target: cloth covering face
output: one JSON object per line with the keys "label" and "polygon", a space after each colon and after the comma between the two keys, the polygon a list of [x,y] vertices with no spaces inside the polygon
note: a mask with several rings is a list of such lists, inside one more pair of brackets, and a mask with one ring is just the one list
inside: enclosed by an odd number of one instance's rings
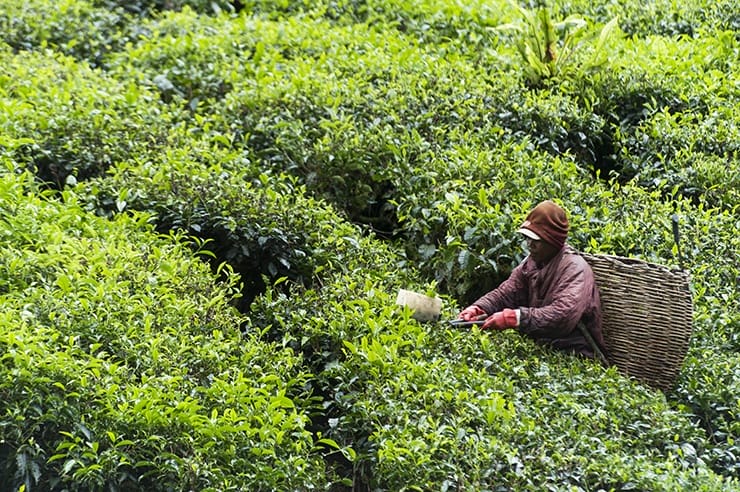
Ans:
{"label": "cloth covering face", "polygon": [[569,222],[565,210],[550,200],[546,200],[541,202],[527,215],[526,219],[519,229],[520,232],[531,237],[526,231],[530,231],[536,233],[534,239],[543,240],[559,249],[565,246],[569,229]]}
{"label": "cloth covering face", "polygon": [[474,303],[489,314],[508,308],[521,310],[519,331],[537,341],[557,349],[578,353],[593,358],[596,354],[577,325],[582,322],[603,353],[604,349],[599,292],[590,265],[567,244],[546,264],[538,265],[529,256],[514,269],[510,277],[497,288],[484,295]]}

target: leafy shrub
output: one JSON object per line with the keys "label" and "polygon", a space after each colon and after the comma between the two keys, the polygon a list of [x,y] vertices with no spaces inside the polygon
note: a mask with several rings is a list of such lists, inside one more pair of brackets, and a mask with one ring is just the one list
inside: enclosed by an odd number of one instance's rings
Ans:
{"label": "leafy shrub", "polygon": [[[499,26],[498,30],[511,30],[515,32],[515,40],[529,85],[536,88],[564,82],[569,78],[580,78],[601,67],[606,61],[608,56],[606,48],[611,38],[617,34],[617,17],[611,20],[597,33],[593,28],[589,29],[588,22],[581,17],[570,16],[560,21],[553,20],[550,11],[542,1],[536,12],[525,9],[512,2],[513,7],[519,11],[522,18],[521,22]],[[581,55],[590,48],[588,57]]]}
{"label": "leafy shrub", "polygon": [[146,216],[121,215],[113,222],[84,213],[72,194],[66,193],[64,204],[35,196],[27,178],[4,175],[1,180],[3,284],[2,346],[3,396],[6,406],[2,426],[3,483],[28,490],[60,490],[68,487],[163,490],[180,489],[221,490],[294,488],[325,485],[323,462],[315,451],[307,414],[313,403],[302,387],[308,378],[295,354],[239,333],[240,316],[228,304],[237,291],[237,278],[229,273],[222,283],[175,238],[156,236],[147,224]]}
{"label": "leafy shrub", "polygon": [[[289,297],[271,289],[256,302],[254,314],[278,324],[300,344],[321,344],[327,363],[316,375],[325,395],[327,434],[341,446],[351,447],[354,452],[345,472],[356,486],[387,490],[414,487],[426,490],[453,487],[464,490],[503,489],[531,490],[568,485],[587,489],[632,487],[654,490],[701,488],[720,491],[725,484],[699,461],[702,434],[690,420],[672,410],[662,396],[622,379],[613,369],[606,371],[596,364],[550,353],[512,333],[451,332],[438,324],[422,326],[410,318],[409,312],[392,308],[393,278],[358,271],[350,278],[340,274],[327,279],[321,290],[299,290]],[[454,304],[446,307],[443,316],[453,314]]]}
{"label": "leafy shrub", "polygon": [[62,188],[69,177],[81,180],[104,174],[115,163],[126,160],[159,144],[164,135],[165,121],[157,107],[152,105],[152,95],[133,82],[119,83],[67,57],[52,54],[20,53],[16,55],[0,50],[5,72],[0,78],[3,108],[0,118],[0,126],[7,138],[24,139],[25,144],[14,148],[12,153],[17,161],[34,171],[40,180],[56,188]]}
{"label": "leafy shrub", "polygon": [[343,221],[332,208],[321,202],[306,196],[306,191],[291,178],[284,175],[271,176],[242,161],[234,161],[223,167],[220,162],[232,153],[202,150],[204,162],[190,162],[194,149],[185,148],[172,151],[156,162],[142,165],[120,166],[112,176],[85,184],[90,208],[102,214],[128,209],[145,211],[154,214],[157,227],[162,231],[179,230],[210,242],[205,247],[216,257],[215,266],[226,261],[244,280],[244,298],[239,305],[246,311],[254,297],[265,289],[263,276],[273,280],[284,277],[299,284],[314,285],[323,275],[322,271],[348,268],[349,259],[373,257],[374,247],[363,253],[361,232],[355,227]]}
{"label": "leafy shrub", "polygon": [[737,235],[731,232],[737,228],[737,210],[693,209],[691,215],[685,213],[684,250],[691,268],[695,307],[694,324],[695,331],[692,344],[676,389],[676,399],[693,414],[698,426],[705,430],[708,440],[706,461],[722,474],[739,477],[736,463],[738,435],[737,417],[740,413],[735,395],[740,381],[740,362],[737,357],[738,339],[738,315],[735,310],[726,308],[737,303],[739,294],[737,287],[740,280],[735,252],[740,245]]}
{"label": "leafy shrub", "polygon": [[[644,49],[644,42],[636,41],[630,56],[630,65],[618,68],[615,76],[607,76],[597,82],[596,92],[602,101],[595,110],[603,114],[611,127],[611,144],[614,154],[614,171],[623,180],[635,178],[642,186],[667,190],[678,187],[684,195],[704,198],[711,206],[731,207],[734,201],[726,189],[737,166],[737,147],[734,143],[737,131],[736,105],[731,95],[735,81],[732,75],[719,75],[726,70],[725,56],[737,49],[737,42],[725,35],[716,40],[705,38],[690,41],[685,39],[669,44],[661,40],[648,41],[649,51]],[[726,172],[718,169],[724,160]]]}
{"label": "leafy shrub", "polygon": [[[737,324],[736,89],[737,37],[718,28],[733,22],[729,2],[634,5],[621,2],[555,4],[564,17],[573,13],[597,25],[619,14],[622,28],[635,36],[610,42],[605,72],[532,91],[513,47],[489,31],[517,14],[501,2],[244,2],[241,14],[202,15],[229,7],[198,2],[132,2],[129,12],[142,14],[135,22],[112,2],[12,5],[3,20],[15,45],[0,48],[5,73],[0,78],[0,151],[13,173],[27,166],[58,187],[93,178],[55,202],[25,181],[4,203],[0,291],[6,310],[4,401],[10,401],[0,452],[10,482],[46,489],[126,487],[215,489],[444,488],[737,490]],[[392,304],[399,286],[443,294],[446,315],[502,280],[525,254],[514,231],[533,204],[555,197],[571,212],[571,244],[587,251],[632,256],[690,269],[695,297],[695,335],[676,389],[664,397],[588,362],[561,357],[510,334],[453,333],[437,325],[421,326]],[[146,223],[198,237],[190,245],[213,266],[213,273],[184,250],[182,234],[153,238]],[[345,217],[388,233],[386,243],[346,222]],[[673,244],[671,215],[680,216],[681,248]],[[58,31],[48,32],[34,16],[47,14]],[[106,72],[91,70],[58,52],[101,66]],[[85,213],[76,201],[113,220],[109,223]],[[79,42],[70,33],[78,20],[99,20],[79,26]],[[238,303],[244,317],[227,307]]]}
{"label": "leafy shrub", "polygon": [[[230,90],[234,80],[250,76],[252,71],[249,55],[252,48],[247,32],[252,23],[242,16],[243,30],[237,30],[240,23],[224,16],[217,19],[200,16],[189,8],[179,13],[169,13],[153,20],[143,20],[140,29],[142,33],[135,43],[128,45],[126,50],[109,58],[110,71],[127,80],[133,67],[138,67],[143,73],[144,83],[156,91],[165,102],[181,101],[192,110],[212,98],[221,98]],[[233,42],[243,36],[243,41]]]}
{"label": "leafy shrub", "polygon": [[475,56],[476,51],[487,47],[489,42],[487,30],[492,26],[511,20],[514,14],[508,7],[505,1],[488,1],[476,0],[463,3],[455,2],[383,0],[368,1],[327,2],[326,14],[329,18],[389,27],[424,44],[440,44],[451,50],[461,50]]}
{"label": "leafy shrub", "polygon": [[[737,459],[739,430],[737,422],[740,410],[735,396],[740,385],[740,359],[735,355],[723,353],[719,354],[714,342],[704,341],[698,345],[702,345],[689,352],[677,392],[684,407],[693,415],[698,427],[704,430],[711,444],[707,446],[703,459],[717,472],[727,476],[740,477]],[[702,334],[716,327],[715,320],[700,328]],[[737,333],[737,320],[735,316],[731,332]],[[712,336],[713,341],[721,337]]]}
{"label": "leafy shrub", "polygon": [[203,14],[219,14],[223,12],[233,12],[243,7],[243,3],[238,0],[140,0],[133,1],[117,0],[92,0],[95,5],[109,9],[124,9],[129,12],[146,16],[156,16],[156,14],[165,11],[179,11],[185,9],[190,9]]}
{"label": "leafy shrub", "polygon": [[0,30],[3,34],[0,39],[16,50],[43,51],[49,48],[95,66],[104,65],[104,59],[108,54],[121,48],[132,35],[128,32],[129,18],[119,9],[97,9],[89,2],[77,0],[62,0],[58,2],[49,2],[42,0],[32,0],[27,2],[3,2],[3,7],[0,11]]}
{"label": "leafy shrub", "polygon": [[[285,125],[285,139],[292,128],[286,116],[300,120],[308,127],[305,132],[312,142],[331,129],[314,128],[333,115],[328,98],[339,100],[339,94],[326,94],[312,77],[325,74],[323,66],[327,51],[346,54],[358,49],[368,36],[380,39],[367,29],[347,30],[330,34],[328,23],[316,21],[309,24],[288,20],[278,23],[243,16],[237,21],[222,18],[200,22],[197,30],[192,28],[195,18],[193,13],[177,13],[150,24],[151,37],[115,60],[114,65],[130,71],[131,64],[138,66],[149,83],[160,85],[163,97],[181,97],[195,110],[205,113],[216,109],[220,112],[243,117],[243,121],[228,121],[231,127],[221,130],[236,137],[252,136],[253,146],[261,150],[258,123],[267,122],[272,126]],[[295,88],[305,84],[307,90],[318,88],[320,93],[302,100],[279,100],[277,96],[284,95],[288,89],[292,98]],[[354,64],[348,59],[337,71],[347,77]],[[215,108],[227,94],[233,100]],[[275,146],[274,140],[265,138],[264,146]],[[296,103],[306,105],[305,113]],[[272,113],[269,103],[275,104]],[[209,53],[202,50],[209,46]],[[237,89],[240,94],[232,96]]]}
{"label": "leafy shrub", "polygon": [[711,205],[726,207],[738,203],[735,191],[738,187],[736,170],[740,168],[738,157],[740,149],[735,143],[738,130],[734,117],[723,116],[717,110],[704,116],[688,112],[671,114],[665,109],[635,129],[630,137],[622,142],[623,170],[645,186],[665,189],[678,188],[682,194],[697,199],[701,198]]}
{"label": "leafy shrub", "polygon": [[723,31],[735,31],[740,21],[732,1],[725,0],[713,1],[674,2],[670,0],[660,0],[643,4],[613,0],[598,2],[590,2],[578,0],[566,1],[555,0],[551,2],[552,8],[566,15],[572,14],[585,15],[604,23],[615,16],[619,16],[620,25],[628,36],[647,37],[654,35],[669,37],[684,35],[694,36],[704,30]]}
{"label": "leafy shrub", "polygon": [[[325,22],[289,20],[279,23],[243,17],[236,23],[224,17],[203,22],[193,31],[193,13],[178,13],[151,24],[152,37],[111,64],[120,67],[140,66],[148,83],[157,84],[165,100],[176,96],[200,114],[212,131],[224,133],[234,149],[246,149],[252,159],[267,163],[277,172],[291,172],[314,194],[333,203],[353,220],[371,225],[377,231],[392,235],[396,226],[392,201],[405,192],[414,169],[452,145],[464,145],[470,138],[486,146],[502,137],[516,141],[529,137],[537,146],[554,154],[572,152],[588,167],[604,158],[602,147],[609,146],[605,120],[568,94],[567,89],[535,94],[509,86],[500,78],[485,76],[464,60],[440,55],[400,41],[392,43],[363,26],[333,28]],[[232,43],[235,35],[244,40],[239,46]],[[208,55],[200,48],[207,44],[212,48]]]}

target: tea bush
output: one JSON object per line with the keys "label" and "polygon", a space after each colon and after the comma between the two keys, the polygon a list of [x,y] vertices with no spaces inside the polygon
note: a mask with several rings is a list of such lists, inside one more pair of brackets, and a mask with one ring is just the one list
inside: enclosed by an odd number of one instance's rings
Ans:
{"label": "tea bush", "polygon": [[[151,41],[143,42],[110,63],[116,67],[140,66],[145,80],[159,87],[164,99],[178,99],[205,117],[211,130],[226,133],[234,146],[247,148],[255,157],[298,176],[310,189],[348,212],[353,219],[371,223],[380,219],[394,193],[403,193],[402,180],[418,165],[450,141],[459,144],[468,139],[518,139],[534,133],[537,145],[554,153],[574,151],[590,163],[596,159],[590,135],[598,134],[603,121],[584,112],[571,121],[575,101],[562,94],[528,95],[507,84],[495,74],[481,73],[465,60],[425,49],[402,38],[395,41],[362,26],[332,28],[326,21],[287,20],[277,23],[242,16],[238,22],[224,17],[205,20],[193,31],[193,13],[178,13],[151,23]],[[386,217],[386,228],[395,225]],[[244,41],[235,45],[234,36]]]}
{"label": "tea bush", "polygon": [[[155,215],[152,220],[161,231],[178,230],[200,238],[208,243],[205,247],[216,259],[215,266],[225,261],[241,276],[244,283],[244,299],[240,300],[241,309],[247,310],[254,297],[265,290],[265,277],[271,281],[284,278],[303,285],[319,285],[326,271],[352,270],[351,261],[382,259],[390,254],[387,245],[373,243],[370,238],[364,238],[361,230],[346,221],[325,203],[307,196],[305,189],[289,176],[264,174],[257,166],[240,159],[232,151],[221,151],[207,143],[200,147],[173,149],[156,161],[120,166],[109,177],[80,184],[78,192],[86,197],[87,207],[102,215],[127,210],[147,211]],[[384,260],[382,270],[394,266]]]}
{"label": "tea bush", "polygon": [[[142,19],[140,26],[141,34],[135,43],[129,44],[123,52],[111,56],[108,61],[110,71],[114,74],[119,73],[124,80],[130,78],[133,66],[139,68],[142,73],[143,82],[159,93],[161,98],[166,101],[175,100],[182,101],[194,111],[200,103],[206,104],[211,97],[219,99],[230,90],[234,80],[250,76],[253,70],[249,57],[254,47],[248,27],[257,21],[250,22],[244,16],[241,22],[224,16],[214,19],[199,16],[189,8],[180,13],[169,13],[152,20]],[[240,23],[246,25],[239,30]]]}
{"label": "tea bush", "polygon": [[[736,138],[738,124],[735,100],[732,95],[737,78],[725,63],[738,49],[737,41],[727,34],[716,37],[678,40],[669,43],[663,40],[636,41],[625,53],[630,60],[630,64],[619,64],[616,76],[603,77],[598,90],[608,96],[602,110],[615,125],[612,141],[618,165],[614,170],[623,178],[634,178],[643,186],[668,190],[678,186],[684,195],[702,199],[712,206],[731,207],[738,201],[732,196],[735,172],[738,168]],[[630,118],[616,107],[636,102],[642,109]],[[646,99],[635,101],[632,94]],[[652,85],[654,90],[645,90]]]}
{"label": "tea bush", "polygon": [[[253,317],[269,315],[265,321],[277,324],[303,344],[320,345],[327,363],[316,379],[324,388],[328,435],[342,445],[351,446],[355,454],[344,466],[354,483],[372,489],[393,490],[413,486],[421,489],[528,490],[568,485],[585,489],[635,488],[652,490],[697,489],[720,490],[727,485],[701,462],[702,433],[689,418],[671,409],[664,397],[621,378],[613,368],[607,371],[594,363],[555,355],[511,333],[452,332],[441,323],[422,326],[409,317],[410,312],[392,308],[393,280],[369,271],[355,271],[351,277],[339,274],[318,289],[299,289],[289,296],[271,289],[256,302]],[[453,315],[454,302],[442,315]]]}
{"label": "tea bush", "polygon": [[88,2],[75,0],[64,0],[57,2],[47,2],[43,0],[33,0],[26,2],[4,1],[0,13],[0,40],[6,43],[16,51],[43,51],[49,48],[94,66],[101,66],[107,54],[122,48],[126,41],[135,35],[128,31],[130,19],[119,9],[100,9]]}
{"label": "tea bush", "polygon": [[[318,196],[332,202],[358,220],[372,223],[387,200],[393,185],[390,174],[395,168],[388,163],[403,165],[402,155],[417,155],[418,139],[434,139],[434,131],[445,123],[445,115],[455,110],[452,95],[438,102],[432,97],[433,91],[452,89],[442,80],[439,87],[429,87],[427,72],[429,64],[421,58],[423,51],[409,46],[401,39],[379,52],[389,41],[373,30],[362,26],[331,29],[326,21],[287,21],[279,23],[244,17],[237,23],[220,17],[196,32],[191,29],[192,19],[184,13],[170,16],[156,23],[154,41],[140,45],[112,63],[129,70],[132,63],[139,66],[148,81],[170,81],[162,96],[177,98],[202,115],[211,130],[227,135],[234,148],[247,148],[251,155],[280,172],[289,172],[297,176]],[[394,82],[394,92],[405,86],[409,103],[393,107],[383,102],[388,99],[386,80],[406,79],[405,83]],[[398,132],[409,132],[399,124],[409,115],[419,115],[414,133],[399,139]],[[393,68],[399,51],[407,57],[409,67]],[[198,48],[206,44],[217,50],[219,60]],[[404,93],[391,95],[390,101],[405,97]],[[235,46],[234,37],[244,41]],[[471,107],[474,99],[462,104]],[[187,38],[188,43],[172,41]],[[336,80],[344,80],[346,84],[337,85]],[[214,39],[214,32],[223,33]]]}
{"label": "tea bush", "polygon": [[740,245],[740,241],[731,231],[737,228],[737,208],[731,211],[706,210],[701,212],[693,209],[691,215],[685,215],[687,223],[685,252],[690,259],[695,307],[693,341],[676,389],[676,398],[691,411],[699,426],[705,429],[710,442],[706,460],[723,473],[732,476],[738,476],[737,459],[737,418],[740,413],[740,408],[736,397],[740,373],[740,360],[737,356],[738,338],[738,313],[729,307],[737,303],[739,278],[735,251]]}
{"label": "tea bush", "polygon": [[[613,125],[625,121],[639,123],[645,116],[645,103],[662,91],[667,102],[674,98],[669,89],[642,85],[630,94],[613,96],[606,84],[590,96],[576,94],[584,85],[558,87],[537,94],[512,87],[494,74],[477,72],[468,62],[405,44],[389,45],[389,41],[362,27],[334,28],[325,22],[288,20],[279,24],[243,16],[238,23],[224,17],[202,21],[198,30],[191,29],[194,13],[172,14],[151,24],[152,38],[111,63],[115,66],[141,65],[144,79],[158,88],[165,100],[176,99],[204,116],[211,131],[223,132],[234,147],[246,147],[255,157],[298,176],[314,192],[347,211],[352,219],[370,224],[382,232],[393,233],[393,198],[404,193],[404,181],[411,170],[445,146],[474,138],[482,145],[504,138],[517,141],[528,137],[537,147],[556,155],[570,151],[584,168],[618,172],[631,178],[635,172],[625,167],[615,169],[619,143]],[[510,75],[513,68],[509,60],[500,76]],[[245,42],[233,44],[235,35]],[[606,103],[593,105],[600,96]],[[371,55],[366,46],[376,46]],[[463,121],[464,128],[452,124]]]}
{"label": "tea bush", "polygon": [[226,269],[222,283],[177,238],[154,235],[144,215],[119,215],[113,222],[86,214],[70,193],[61,202],[38,196],[27,177],[6,174],[0,178],[2,217],[2,367],[3,375],[2,482],[14,490],[111,489],[169,490],[173,488],[206,490],[275,489],[322,485],[326,479],[320,455],[314,451],[313,436],[307,429],[309,409],[314,405],[302,387],[309,377],[293,353],[239,332],[240,317],[229,304],[237,290],[237,278]]}
{"label": "tea bush", "polygon": [[118,82],[65,56],[49,52],[42,53],[22,52],[15,55],[6,49],[0,50],[4,71],[0,78],[0,94],[3,110],[0,116],[0,126],[6,138],[23,139],[24,143],[12,149],[15,160],[31,169],[40,180],[56,188],[62,188],[69,177],[79,180],[101,175],[114,164],[131,158],[162,142],[166,136],[164,132],[168,119],[156,105],[152,105],[153,94],[134,82]]}
{"label": "tea bush", "polygon": [[740,18],[731,2],[727,1],[708,2],[702,1],[683,3],[678,3],[664,0],[642,5],[629,5],[623,2],[612,1],[595,3],[579,2],[556,2],[561,4],[561,9],[592,15],[597,18],[611,18],[616,15],[620,15],[620,23],[627,34],[642,37],[653,35],[659,35],[668,37],[682,35],[693,36],[707,29],[719,31],[735,31],[740,23]]}
{"label": "tea bush", "polygon": [[[609,38],[603,72],[582,70],[532,86],[512,37],[495,27],[518,20],[509,3],[375,0],[371,2],[100,2],[8,3],[0,80],[0,153],[6,160],[2,277],[8,398],[1,451],[4,470],[16,488],[65,489],[423,489],[738,490],[738,324],[736,86],[737,37],[721,30],[734,22],[728,2],[651,4],[557,2],[550,13],[557,21],[576,13],[596,29],[618,15],[627,37]],[[570,211],[572,245],[586,251],[632,256],[690,270],[694,297],[694,338],[676,387],[664,396],[594,364],[552,353],[510,333],[451,332],[441,324],[421,325],[394,305],[393,293],[403,286],[445,297],[444,318],[500,281],[525,255],[515,231],[532,205],[554,197]],[[57,197],[14,175],[27,168],[59,190]],[[671,216],[679,218],[681,244],[673,244]],[[590,57],[598,45],[585,43],[573,60]]]}
{"label": "tea bush", "polygon": [[232,1],[226,0],[139,0],[133,1],[111,0],[93,0],[94,5],[110,9],[123,9],[128,12],[142,16],[155,16],[160,13],[168,11],[177,11],[185,9],[191,9],[204,14],[219,14],[223,12],[233,12],[243,5],[239,0]]}
{"label": "tea bush", "polygon": [[[113,67],[141,66],[143,80],[158,87],[164,99],[179,101],[201,115],[211,131],[224,133],[235,148],[246,148],[254,158],[296,175],[316,194],[348,212],[351,219],[366,223],[387,234],[394,233],[392,198],[403,194],[412,171],[444,149],[473,139],[484,147],[501,139],[518,141],[531,135],[531,142],[554,155],[572,151],[587,169],[604,159],[603,151],[607,121],[564,90],[534,93],[510,85],[503,77],[511,75],[512,64],[502,59],[503,67],[483,73],[464,59],[413,44],[404,38],[392,41],[363,26],[335,27],[325,21],[287,20],[280,23],[245,17],[236,22],[226,17],[205,20],[193,31],[193,12],[168,15],[150,24],[151,37],[110,62]],[[235,36],[243,42],[234,44]]]}

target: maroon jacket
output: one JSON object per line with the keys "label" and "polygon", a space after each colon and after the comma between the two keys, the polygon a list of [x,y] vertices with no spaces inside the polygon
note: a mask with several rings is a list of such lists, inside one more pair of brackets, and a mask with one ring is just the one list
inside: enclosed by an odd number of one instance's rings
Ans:
{"label": "maroon jacket", "polygon": [[603,352],[604,346],[601,322],[600,296],[591,268],[581,255],[566,245],[546,264],[538,266],[529,256],[514,269],[510,277],[497,288],[484,295],[474,303],[490,315],[505,308],[521,310],[519,330],[537,341],[559,349],[578,353],[593,358],[595,353],[578,327],[579,322],[583,323]]}

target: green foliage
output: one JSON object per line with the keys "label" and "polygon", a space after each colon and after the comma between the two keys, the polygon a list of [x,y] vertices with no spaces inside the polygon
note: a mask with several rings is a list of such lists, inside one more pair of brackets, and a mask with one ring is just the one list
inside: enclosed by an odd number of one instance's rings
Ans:
{"label": "green foliage", "polygon": [[85,214],[70,193],[60,203],[34,196],[27,179],[3,175],[0,190],[3,218],[0,230],[3,273],[1,332],[4,412],[2,422],[3,483],[28,490],[59,490],[66,487],[93,489],[144,488],[148,490],[195,489],[237,490],[295,488],[326,481],[308,426],[307,412],[314,404],[302,388],[308,377],[295,354],[239,333],[240,318],[229,304],[236,292],[238,279],[226,269],[223,284],[176,238],[156,236],[141,215],[121,215],[113,222]]}
{"label": "green foliage", "polygon": [[[0,346],[4,411],[0,425],[0,483],[27,490],[451,490],[738,490],[738,286],[737,36],[727,29],[737,20],[732,2],[552,2],[548,17],[530,18],[544,46],[557,46],[559,57],[543,62],[547,49],[529,60],[550,81],[531,91],[529,66],[499,27],[522,21],[523,10],[502,1],[141,2],[5,0],[0,17],[4,43],[0,47],[0,158],[5,171],[0,182]],[[675,389],[664,396],[599,366],[538,347],[514,333],[450,332],[443,323],[420,325],[393,302],[399,287],[443,296],[444,319],[503,279],[526,254],[515,231],[533,204],[553,197],[570,211],[571,244],[584,251],[631,256],[691,270],[695,335]],[[555,19],[578,19],[572,30],[557,31]],[[679,217],[680,249],[671,232],[673,214]],[[42,191],[24,171],[58,190]]]}
{"label": "green foliage", "polygon": [[605,22],[618,15],[620,19],[620,26],[628,36],[647,37],[654,35],[664,36],[668,38],[683,35],[693,36],[705,30],[718,31],[737,31],[740,21],[736,7],[732,0],[677,2],[673,0],[659,0],[643,3],[636,3],[619,0],[607,0],[596,2],[581,0],[553,0],[551,4],[553,9],[567,15],[573,12],[591,17],[601,22]]}
{"label": "green foliage", "polygon": [[[597,109],[613,127],[610,138],[614,153],[615,173],[624,180],[634,178],[640,185],[650,188],[668,190],[678,187],[682,194],[724,209],[731,208],[738,203],[734,195],[737,163],[737,104],[731,89],[737,82],[737,75],[728,70],[727,59],[737,52],[738,42],[726,33],[718,37],[666,41],[659,39],[636,41],[630,48],[629,63],[620,64],[617,74],[601,79],[599,92],[607,94]],[[662,67],[659,73],[654,66]]]}
{"label": "green foliage", "polygon": [[319,283],[325,274],[336,270],[351,271],[372,265],[375,258],[382,260],[389,254],[386,246],[369,244],[357,227],[343,221],[335,211],[324,203],[306,196],[306,190],[287,175],[268,175],[230,151],[219,150],[218,143],[202,142],[189,148],[173,149],[153,162],[119,166],[115,172],[105,179],[86,183],[77,190],[87,196],[88,206],[102,216],[124,210],[140,210],[153,212],[158,229],[183,231],[206,241],[203,248],[215,259],[214,265],[225,261],[243,278],[245,299],[239,304],[246,310],[253,299],[265,289],[264,276],[273,281],[284,278],[299,284],[312,285]]}
{"label": "green foliage", "polygon": [[129,12],[145,16],[154,16],[164,11],[179,11],[185,9],[191,9],[203,14],[219,14],[223,12],[234,12],[236,5],[243,5],[243,3],[226,0],[137,0],[133,1],[123,0],[92,0],[95,5],[109,9],[124,9]]}
{"label": "green foliage", "polygon": [[162,120],[158,107],[152,105],[153,95],[144,88],[132,82],[119,83],[67,57],[49,52],[41,54],[24,52],[14,55],[6,50],[0,50],[4,72],[0,77],[0,103],[3,110],[0,116],[0,126],[5,138],[22,139],[23,145],[13,146],[12,154],[16,161],[31,169],[39,179],[59,189],[70,179],[74,182],[103,174],[112,166],[157,145],[163,137],[167,119]]}
{"label": "green foliage", "polygon": [[[220,98],[230,90],[234,80],[251,75],[252,69],[249,59],[251,44],[246,36],[244,42],[234,42],[234,39],[249,33],[245,30],[237,31],[238,21],[229,22],[227,16],[216,19],[201,17],[189,8],[180,13],[169,13],[158,17],[154,20],[142,20],[140,27],[141,34],[135,43],[127,45],[125,58],[117,54],[111,56],[108,62],[111,73],[119,73],[121,78],[128,79],[133,63],[141,69],[145,84],[157,92],[164,101],[184,101],[191,110],[195,110],[201,102],[205,103],[209,98]],[[228,44],[223,51],[213,48],[224,46],[215,40]],[[243,63],[237,63],[243,57]],[[200,27],[191,29],[196,24]]]}
{"label": "green foliage", "polygon": [[[457,102],[457,90],[450,81],[442,79],[438,83],[428,81],[429,63],[422,58],[423,50],[400,39],[391,43],[373,30],[358,25],[332,31],[326,21],[287,21],[279,23],[244,17],[238,22],[229,22],[224,18],[202,23],[200,30],[192,30],[192,15],[178,13],[153,24],[151,42],[142,44],[112,63],[130,70],[131,63],[140,66],[145,78],[158,84],[163,98],[172,98],[199,112],[213,131],[227,135],[234,146],[248,149],[253,159],[262,161],[276,171],[293,173],[318,196],[334,203],[356,220],[371,222],[364,217],[380,215],[393,187],[392,174],[407,156],[418,158],[416,148],[435,138],[434,132],[448,120],[458,105],[473,109],[475,100]],[[413,132],[403,128],[400,122],[412,117],[419,119]],[[390,45],[369,59],[368,46]],[[399,79],[407,80],[390,94],[387,83]],[[385,102],[407,97],[408,103],[392,106]],[[406,65],[393,68],[398,55],[405,57]],[[433,95],[440,91],[455,91],[439,100]],[[207,56],[197,47],[210,46],[213,52]],[[232,42],[235,37],[243,41],[237,45]]]}
{"label": "green foliage", "polygon": [[451,487],[464,490],[503,489],[530,490],[567,485],[587,489],[634,488],[654,490],[692,489],[721,490],[727,485],[698,463],[702,433],[691,420],[671,409],[663,396],[623,380],[613,369],[606,371],[595,363],[552,354],[513,333],[452,332],[437,324],[422,326],[410,318],[410,312],[392,308],[393,281],[368,273],[362,277],[338,275],[326,280],[322,291],[302,290],[289,297],[272,290],[258,302],[255,312],[272,313],[273,321],[295,337],[295,342],[322,350],[323,372],[317,372],[317,381],[324,384],[328,435],[340,445],[352,445],[351,478],[356,486],[394,490],[413,486],[424,490]]}
{"label": "green foliage", "polygon": [[93,66],[100,66],[107,54],[121,48],[132,34],[128,32],[129,19],[120,9],[102,9],[96,8],[88,2],[75,0],[62,0],[58,2],[49,2],[42,0],[32,0],[27,2],[4,1],[0,13],[0,31],[3,35],[0,39],[15,50],[42,51],[51,48],[58,52],[87,62]]}
{"label": "green foliage", "polygon": [[[512,1],[512,8],[518,10],[522,20],[520,24],[509,24],[498,26],[499,31],[513,30],[516,34],[516,45],[522,60],[528,82],[532,87],[540,87],[558,83],[568,77],[581,78],[604,65],[608,57],[607,44],[614,35],[618,26],[616,17],[608,22],[597,35],[596,31],[587,32],[587,22],[582,17],[570,16],[559,22],[553,21],[545,1],[538,2],[538,7],[536,12],[521,7]],[[593,42],[592,51],[588,59],[577,60],[578,53]]]}

